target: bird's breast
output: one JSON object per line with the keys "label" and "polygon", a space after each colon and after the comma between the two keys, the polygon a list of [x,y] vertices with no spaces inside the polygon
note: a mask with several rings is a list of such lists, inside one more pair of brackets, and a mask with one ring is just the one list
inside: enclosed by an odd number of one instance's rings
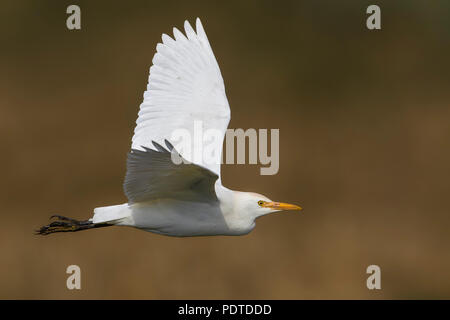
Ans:
{"label": "bird's breast", "polygon": [[236,235],[245,234],[249,232],[253,229],[254,225],[235,220],[225,216],[222,211],[218,203],[204,203],[166,199],[159,200],[146,203],[137,203],[132,205],[132,218],[133,222],[132,226],[143,230],[165,235],[182,237],[187,236],[229,235]]}

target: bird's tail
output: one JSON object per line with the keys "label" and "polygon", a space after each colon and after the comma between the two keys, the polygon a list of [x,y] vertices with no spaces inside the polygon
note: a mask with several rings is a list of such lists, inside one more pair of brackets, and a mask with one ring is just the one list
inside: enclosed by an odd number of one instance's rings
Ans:
{"label": "bird's tail", "polygon": [[74,232],[96,228],[111,226],[113,224],[103,223],[94,223],[90,220],[80,221],[62,216],[54,215],[49,219],[56,218],[59,220],[51,222],[49,225],[44,226],[34,232],[37,235],[47,235],[52,233],[63,232]]}

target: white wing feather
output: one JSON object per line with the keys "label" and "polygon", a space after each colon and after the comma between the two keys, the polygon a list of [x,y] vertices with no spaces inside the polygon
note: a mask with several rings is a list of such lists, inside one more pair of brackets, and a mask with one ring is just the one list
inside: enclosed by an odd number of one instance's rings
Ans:
{"label": "white wing feather", "polygon": [[[230,111],[220,70],[200,20],[196,19],[196,33],[186,20],[185,25],[186,37],[177,28],[173,29],[174,39],[164,34],[162,36],[163,43],[158,43],[150,71],[148,85],[140,109],[132,142],[132,149],[146,150],[142,147],[153,148],[152,140],[162,145],[165,139],[171,141],[186,160],[205,167],[220,176],[221,155],[224,136],[230,119]],[[201,124],[203,132],[213,129],[220,133],[221,137],[215,140],[214,150],[221,150],[214,154],[214,161],[207,161],[194,155],[202,154],[203,147],[198,142],[194,144],[194,123]],[[185,153],[177,147],[176,141],[171,140],[173,133],[180,128],[188,131],[192,138],[192,153]]]}

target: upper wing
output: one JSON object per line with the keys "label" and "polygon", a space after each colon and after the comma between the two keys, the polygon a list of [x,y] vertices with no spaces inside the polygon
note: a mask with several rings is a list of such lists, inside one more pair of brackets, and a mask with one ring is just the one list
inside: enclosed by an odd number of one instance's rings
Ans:
{"label": "upper wing", "polygon": [[[220,168],[223,140],[230,118],[230,111],[220,70],[201,23],[197,17],[195,32],[188,22],[184,24],[187,37],[177,29],[173,29],[175,40],[163,33],[162,38],[163,43],[158,43],[157,52],[153,58],[153,64],[151,68],[147,90],[144,94],[144,100],[141,104],[134,135],[132,141],[132,150],[145,150],[144,146],[152,149],[152,140],[162,144],[165,139],[171,141],[186,160],[202,166],[215,173],[220,179]],[[201,134],[210,133],[212,128],[214,133],[212,143]],[[182,137],[186,138],[181,147],[176,140]],[[203,152],[209,150],[208,157],[203,156]]]}
{"label": "upper wing", "polygon": [[127,171],[124,184],[124,191],[130,203],[133,203],[163,198],[171,198],[189,201],[206,202],[212,202],[217,200],[214,185],[218,177],[217,175],[205,168],[191,163],[186,163],[176,164],[170,159],[173,153],[180,156],[170,143],[166,140],[167,150],[160,145],[152,142],[157,151],[149,148],[144,147],[144,151],[138,150],[133,150],[128,154],[127,165]]}

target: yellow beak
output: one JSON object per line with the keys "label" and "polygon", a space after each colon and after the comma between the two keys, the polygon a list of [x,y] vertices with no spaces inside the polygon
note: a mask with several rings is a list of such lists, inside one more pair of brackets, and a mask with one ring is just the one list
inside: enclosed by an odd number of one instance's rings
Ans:
{"label": "yellow beak", "polygon": [[264,204],[263,207],[265,207],[276,210],[301,210],[303,209],[299,206],[291,204],[286,203],[274,202],[268,202]]}

